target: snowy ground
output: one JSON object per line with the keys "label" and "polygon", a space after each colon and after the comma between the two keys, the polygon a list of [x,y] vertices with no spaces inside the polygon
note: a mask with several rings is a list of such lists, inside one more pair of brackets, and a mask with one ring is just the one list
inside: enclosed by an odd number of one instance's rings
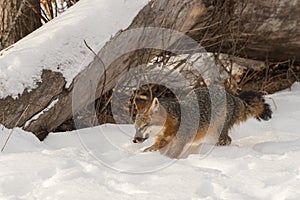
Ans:
{"label": "snowy ground", "polygon": [[[42,143],[29,133],[16,129],[4,152],[0,157],[0,200],[35,199],[39,200],[84,199],[153,199],[172,199],[176,200],[189,199],[258,199],[293,200],[300,199],[300,136],[299,131],[300,111],[298,105],[300,101],[300,84],[294,84],[291,91],[283,91],[271,96],[275,102],[278,109],[274,109],[274,104],[269,100],[274,110],[274,116],[272,120],[267,122],[258,122],[254,120],[250,120],[235,128],[232,132],[233,144],[226,147],[214,147],[209,154],[194,154],[185,159],[175,161],[164,157],[157,153],[139,153],[141,146],[131,143],[133,127],[129,125],[118,126],[108,125],[66,133],[53,133]],[[10,130],[1,127],[0,135],[3,142]],[[141,174],[131,174],[135,170]]]}

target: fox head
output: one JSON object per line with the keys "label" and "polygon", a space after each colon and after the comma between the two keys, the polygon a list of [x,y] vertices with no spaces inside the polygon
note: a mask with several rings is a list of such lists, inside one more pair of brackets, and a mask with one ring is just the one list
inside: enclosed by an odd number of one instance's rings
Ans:
{"label": "fox head", "polygon": [[144,107],[141,107],[137,105],[136,106],[138,113],[137,113],[134,125],[135,125],[136,133],[133,140],[134,143],[141,143],[143,142],[151,136],[156,136],[162,134],[164,128],[164,124],[166,120],[167,113],[163,106],[161,106],[159,100],[155,97],[152,102],[148,105]]}

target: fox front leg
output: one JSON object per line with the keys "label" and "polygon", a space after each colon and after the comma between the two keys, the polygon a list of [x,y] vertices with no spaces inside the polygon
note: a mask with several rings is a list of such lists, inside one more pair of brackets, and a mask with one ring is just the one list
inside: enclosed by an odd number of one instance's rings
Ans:
{"label": "fox front leg", "polygon": [[143,152],[148,152],[157,151],[159,149],[155,144],[143,150]]}
{"label": "fox front leg", "polygon": [[224,127],[219,137],[218,141],[216,145],[219,146],[225,146],[230,145],[232,140],[230,136],[228,136],[228,128]]}
{"label": "fox front leg", "polygon": [[220,136],[220,137],[217,143],[217,146],[225,146],[230,145],[232,140],[230,136],[226,135],[224,136]]}
{"label": "fox front leg", "polygon": [[170,142],[166,140],[158,137],[153,145],[143,150],[143,152],[147,152],[156,151],[166,146],[166,145]]}

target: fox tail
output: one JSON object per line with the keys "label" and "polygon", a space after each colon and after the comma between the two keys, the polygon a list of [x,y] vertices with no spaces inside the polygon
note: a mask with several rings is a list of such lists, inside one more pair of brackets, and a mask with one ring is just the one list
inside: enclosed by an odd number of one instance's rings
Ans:
{"label": "fox tail", "polygon": [[266,121],[272,118],[272,111],[270,106],[267,102],[266,104],[265,101],[263,94],[255,91],[244,91],[239,94],[239,98],[243,100],[246,105],[246,116],[249,117],[253,117],[257,119],[259,121],[264,120]]}

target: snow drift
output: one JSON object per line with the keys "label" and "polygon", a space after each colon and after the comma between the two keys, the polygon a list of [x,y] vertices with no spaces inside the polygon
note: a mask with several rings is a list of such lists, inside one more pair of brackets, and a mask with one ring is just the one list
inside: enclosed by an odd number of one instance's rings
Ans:
{"label": "snow drift", "polygon": [[[269,103],[273,106],[274,114],[273,119],[267,122],[258,122],[254,119],[242,124],[234,129],[230,134],[233,140],[232,145],[224,147],[214,147],[210,153],[205,155],[194,154],[185,159],[179,160],[169,160],[156,152],[144,154],[138,150],[143,147],[130,143],[135,129],[130,125],[104,125],[97,127],[65,133],[51,133],[42,144],[32,134],[16,129],[4,152],[0,158],[0,199],[36,199],[40,200],[49,199],[150,199],[249,199],[268,199],[281,200],[285,199],[294,200],[299,199],[300,175],[300,136],[298,131],[300,116],[298,105],[300,98],[300,84],[294,84],[291,91],[287,90],[278,93],[271,96],[276,104],[277,109],[270,99]],[[161,161],[170,161],[169,165],[150,173],[130,174],[119,170],[137,167],[140,171],[142,165],[141,160],[154,162]],[[110,135],[111,142],[94,140],[100,134]],[[7,137],[9,130],[2,127],[0,132],[1,142]],[[96,145],[91,149],[85,141]],[[100,158],[112,158],[105,163]],[[122,159],[116,159],[120,153],[124,155]],[[94,151],[102,153],[95,157]],[[128,152],[133,152],[132,156],[126,156]],[[141,166],[132,166],[140,162]],[[87,140],[82,140],[83,136]]]}

